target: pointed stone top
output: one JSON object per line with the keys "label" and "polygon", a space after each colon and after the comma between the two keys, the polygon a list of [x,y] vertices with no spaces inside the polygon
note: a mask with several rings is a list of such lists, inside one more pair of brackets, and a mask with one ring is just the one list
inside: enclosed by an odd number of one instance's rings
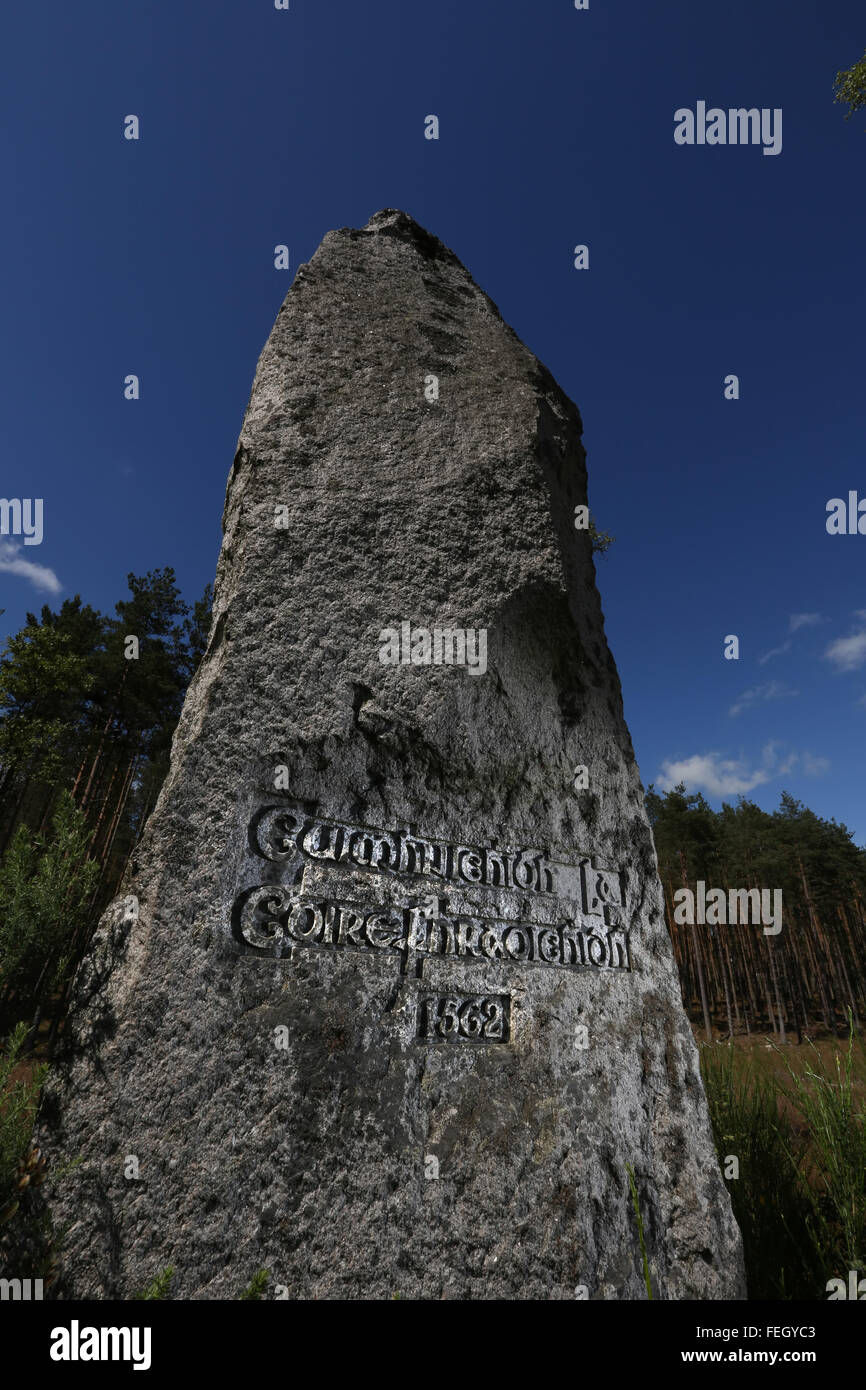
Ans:
{"label": "pointed stone top", "polygon": [[408,242],[426,259],[459,263],[458,258],[445,244],[415,221],[410,215],[399,209],[385,208],[374,214],[362,229],[344,228],[340,230],[355,238],[362,236],[390,236]]}
{"label": "pointed stone top", "polygon": [[410,235],[412,230],[421,232],[425,235],[429,235],[410,215],[399,209],[391,208],[385,208],[372,215],[365,227],[373,230],[387,226],[402,227],[408,228]]}

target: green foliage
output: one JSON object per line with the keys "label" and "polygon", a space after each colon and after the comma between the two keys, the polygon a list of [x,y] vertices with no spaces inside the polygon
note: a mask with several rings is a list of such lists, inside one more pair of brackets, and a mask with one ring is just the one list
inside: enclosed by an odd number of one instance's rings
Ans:
{"label": "green foliage", "polygon": [[0,764],[19,769],[28,776],[47,782],[60,775],[71,758],[83,728],[83,707],[94,681],[85,657],[76,651],[70,634],[55,625],[40,626],[31,614],[26,626],[7,640],[0,667]]}
{"label": "green foliage", "polygon": [[269,1276],[269,1270],[262,1268],[255,1273],[250,1283],[247,1287],[240,1295],[240,1300],[261,1300],[266,1292]]}
{"label": "green foliage", "polygon": [[811,1189],[815,1225],[825,1249],[831,1246],[838,1266],[828,1271],[827,1278],[833,1277],[842,1271],[866,1267],[866,1109],[858,1107],[854,1090],[854,1044],[853,1021],[849,1013],[849,1034],[847,1051],[843,1059],[837,1051],[834,1056],[834,1070],[829,1071],[821,1054],[813,1047],[814,1064],[798,1074],[787,1064],[790,1082],[782,1091],[805,1119],[811,1138],[811,1158],[818,1177],[817,1185]]}
{"label": "green foliage", "polygon": [[[731,1046],[708,1045],[701,1048],[702,1068],[716,1147],[722,1167],[730,1154],[739,1159],[739,1177],[725,1180],[743,1238],[749,1295],[753,1299],[824,1299],[827,1280],[866,1265],[866,1114],[854,1095],[857,1078],[852,1028],[844,1058],[836,1051],[832,1070],[813,1046],[813,1064],[798,1072],[780,1051],[790,1081],[779,1086],[771,1077],[764,1077]],[[779,1107],[784,1098],[794,1110],[787,1116]],[[866,1081],[861,1059],[860,1081]]]}
{"label": "green foliage", "polygon": [[[73,968],[103,905],[111,898],[166,775],[172,738],[187,685],[205,650],[210,622],[211,586],[191,609],[181,598],[171,567],[128,577],[129,596],[116,604],[114,617],[103,614],[74,597],[54,612],[47,604],[8,640],[0,659],[0,853],[6,852],[0,866],[0,1004],[5,1012],[13,995],[18,1015],[39,1010]],[[139,642],[138,660],[126,658],[126,637],[135,636]]]}
{"label": "green foliage", "polygon": [[734,1214],[742,1235],[750,1299],[816,1298],[821,1284],[820,1240],[813,1221],[813,1207],[803,1169],[808,1136],[792,1130],[779,1116],[777,1088],[771,1079],[757,1075],[753,1066],[737,1055],[733,1046],[708,1045],[701,1047],[701,1063],[714,1138],[723,1173],[728,1155],[738,1158],[740,1176],[726,1180]]}
{"label": "green foliage", "polygon": [[634,1170],[632,1164],[626,1164],[626,1172],[628,1177],[633,1208],[635,1213],[637,1223],[639,1242],[641,1252],[644,1278],[648,1300],[652,1301],[653,1297],[647,1251],[645,1241],[643,1224]]}
{"label": "green foliage", "polygon": [[594,554],[605,554],[615,540],[615,537],[607,531],[599,531],[594,520],[590,515],[588,530],[591,542],[591,552]]}
{"label": "green foliage", "polygon": [[213,595],[212,584],[207,584],[201,598],[194,602],[191,614],[183,623],[187,647],[186,678],[191,679],[205,653],[209,636]]}
{"label": "green foliage", "polygon": [[[129,597],[115,604],[115,617],[102,614],[74,597],[54,612],[45,604],[39,617],[28,612],[26,627],[8,640],[0,661],[0,781],[6,794],[0,822],[28,821],[37,824],[58,788],[77,789],[78,799],[85,801],[92,822],[98,820],[102,797],[120,797],[124,789],[124,769],[158,769],[158,782],[137,775],[124,795],[125,824],[119,828],[120,845],[137,835],[136,817],[151,807],[165,773],[170,745],[185,690],[206,646],[212,597],[210,585],[191,611],[180,595],[171,567],[139,576],[128,574]],[[138,660],[126,659],[126,638],[131,635],[139,640]],[[113,815],[102,816],[102,832],[107,833]],[[143,780],[149,783],[139,797]]]}
{"label": "green foliage", "polygon": [[71,959],[70,946],[76,932],[88,919],[88,905],[98,878],[99,868],[88,856],[89,835],[82,815],[67,792],[59,797],[49,836],[36,838],[25,826],[19,826],[0,864],[0,983],[6,991],[14,990],[31,1004],[58,986]]}
{"label": "green foliage", "polygon": [[795,897],[801,888],[798,861],[801,857],[818,909],[833,909],[853,879],[866,891],[866,851],[854,844],[846,825],[820,818],[785,791],[781,795],[779,810],[769,813],[741,796],[735,806],[725,802],[716,813],[701,794],[689,794],[682,783],[661,795],[650,785],[645,799],[661,867],[679,882],[681,866],[678,853],[684,854],[686,874],[690,881],[701,878],[708,882],[719,880],[727,872],[730,883],[762,882],[784,887],[786,897]]}
{"label": "green foliage", "polygon": [[[134,1296],[138,1300],[154,1300],[167,1299],[169,1295],[169,1290],[174,1274],[174,1267],[168,1267],[157,1275],[148,1287]],[[260,1300],[264,1297],[270,1275],[267,1269],[262,1268],[255,1273],[246,1289],[239,1296],[239,1300]]]}
{"label": "green foliage", "polygon": [[27,1028],[24,1022],[17,1024],[0,1056],[0,1223],[10,1219],[15,1214],[22,1191],[21,1181],[27,1176],[25,1187],[29,1184],[29,1176],[25,1171],[35,1112],[41,1087],[48,1069],[44,1064],[37,1065],[29,1076],[11,1082],[12,1071],[19,1065]]}
{"label": "green foliage", "polygon": [[134,1300],[165,1300],[169,1298],[169,1290],[174,1274],[174,1268],[169,1266],[156,1275],[152,1282],[143,1290],[134,1296]]}
{"label": "green foliage", "polygon": [[666,897],[669,930],[676,942],[679,938],[681,974],[687,1003],[695,998],[695,958],[684,927],[671,920],[676,893],[684,883],[694,889],[698,879],[721,890],[759,888],[781,891],[784,910],[783,933],[775,940],[758,933],[745,941],[748,928],[700,926],[698,930],[712,1004],[717,1013],[728,1008],[722,985],[732,973],[739,1005],[749,1007],[749,994],[758,995],[750,1020],[760,1026],[770,988],[777,1016],[782,996],[787,1026],[801,1029],[819,1016],[828,1029],[842,1028],[840,1016],[850,1003],[866,1002],[866,850],[856,845],[846,825],[822,819],[785,791],[778,809],[770,814],[744,798],[715,812],[701,794],[688,794],[682,784],[661,795],[651,785],[645,796]]}
{"label": "green foliage", "polygon": [[[52,1186],[65,1175],[76,1162],[48,1173],[44,1156],[32,1142],[32,1130],[40,1093],[48,1068],[44,1063],[30,1064],[22,1056],[27,1029],[22,1021],[13,1031],[5,1048],[0,1051],[0,1273],[12,1273],[14,1277],[43,1279],[48,1287],[56,1275],[58,1251],[66,1231],[55,1229],[40,1189]],[[12,1073],[20,1067],[20,1076],[12,1082]]]}
{"label": "green foliage", "polygon": [[866,51],[863,57],[848,70],[843,70],[837,73],[834,84],[836,101],[849,104],[850,109],[846,114],[846,120],[851,118],[856,111],[866,106]]}

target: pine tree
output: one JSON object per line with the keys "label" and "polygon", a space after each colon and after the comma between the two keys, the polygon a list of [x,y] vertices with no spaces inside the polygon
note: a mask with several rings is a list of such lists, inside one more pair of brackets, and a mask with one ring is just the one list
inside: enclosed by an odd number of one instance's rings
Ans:
{"label": "pine tree", "polygon": [[11,1006],[18,1017],[34,1015],[33,1026],[37,1026],[44,1000],[65,982],[77,941],[88,921],[89,905],[98,875],[98,867],[88,855],[89,836],[83,815],[66,791],[59,798],[49,835],[38,837],[24,825],[19,826],[0,864],[0,1000],[7,1009]]}

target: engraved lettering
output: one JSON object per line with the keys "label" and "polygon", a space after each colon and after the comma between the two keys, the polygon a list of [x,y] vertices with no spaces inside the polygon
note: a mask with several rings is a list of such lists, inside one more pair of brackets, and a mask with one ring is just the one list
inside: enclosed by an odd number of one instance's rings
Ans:
{"label": "engraved lettering", "polygon": [[321,934],[323,926],[323,913],[319,907],[308,904],[296,903],[289,914],[287,922],[287,929],[289,933],[295,940],[302,941],[310,940]]}
{"label": "engraved lettering", "polygon": [[398,842],[388,834],[380,834],[374,838],[374,844],[372,860],[372,865],[377,868],[397,871],[400,859],[400,852]]}
{"label": "engraved lettering", "polygon": [[336,861],[339,855],[340,843],[343,834],[342,827],[316,823],[303,836],[299,847],[308,857],[321,860],[328,859]]}
{"label": "engraved lettering", "polygon": [[457,926],[457,954],[462,955],[470,954],[477,957],[482,954],[480,944],[481,929],[478,923],[470,920],[460,920]]}
{"label": "engraved lettering", "polygon": [[432,853],[432,845],[428,842],[420,839],[406,838],[401,841],[401,851],[399,869],[401,873],[423,875],[427,873],[428,853]]}
{"label": "engraved lettering", "polygon": [[582,966],[586,964],[583,934],[571,924],[567,924],[560,928],[562,948],[562,963],[567,966]]}
{"label": "engraved lettering", "polygon": [[505,949],[499,932],[494,926],[489,926],[482,934],[480,943],[482,952],[488,959],[499,960],[503,959],[505,955]]}
{"label": "engraved lettering", "polygon": [[542,930],[539,936],[539,942],[538,957],[543,961],[550,963],[559,963],[562,957],[562,946],[559,935],[555,930]]}
{"label": "engraved lettering", "polygon": [[481,853],[461,847],[456,850],[457,876],[468,882],[477,883],[483,882],[483,859]]}
{"label": "engraved lettering", "polygon": [[425,1041],[453,1044],[463,1042],[478,1044],[507,1042],[511,997],[507,995],[486,996],[432,995],[421,998],[418,1011],[418,1037]]}
{"label": "engraved lettering", "polygon": [[[628,955],[628,940],[626,932],[621,929],[608,932],[607,938],[609,945],[610,964],[614,968],[629,970]],[[616,960],[614,963],[614,950],[616,954]]]}
{"label": "engraved lettering", "polygon": [[510,886],[509,864],[506,857],[498,851],[487,849],[482,852],[483,858],[483,876],[482,881],[486,884],[492,886]]}
{"label": "engraved lettering", "polygon": [[263,857],[279,863],[298,853],[316,862],[347,863],[381,873],[430,877],[496,888],[514,888],[538,894],[559,894],[579,904],[586,915],[603,917],[609,926],[615,910],[622,906],[618,873],[593,868],[586,858],[578,864],[555,864],[543,853],[527,849],[509,850],[446,844],[394,831],[381,831],[325,819],[310,819],[298,810],[281,806],[267,808],[254,820],[254,846]]}
{"label": "engraved lettering", "polygon": [[428,935],[431,925],[431,921],[422,909],[412,908],[404,911],[404,918],[408,916],[408,929],[406,935],[406,942],[409,950],[425,952],[434,948],[428,946]]}
{"label": "engraved lettering", "polygon": [[458,953],[455,936],[455,927],[453,921],[440,916],[429,923],[429,945],[428,949],[431,954],[454,955]]}
{"label": "engraved lettering", "polygon": [[480,1000],[470,999],[461,1005],[459,1009],[460,1030],[462,1034],[471,1039],[481,1036],[484,1020]]}
{"label": "engraved lettering", "polygon": [[458,1002],[452,998],[446,998],[440,1001],[440,1008],[437,1029],[440,1034],[445,1037],[456,1033],[459,1027]]}
{"label": "engraved lettering", "polygon": [[281,807],[276,807],[266,812],[257,823],[256,830],[256,843],[263,856],[274,861],[280,861],[289,857],[296,848],[297,837],[304,824],[304,819]]}
{"label": "engraved lettering", "polygon": [[372,867],[375,842],[374,836],[369,832],[362,830],[355,830],[350,833],[350,857],[357,863],[365,867]]}
{"label": "engraved lettering", "polygon": [[366,920],[366,934],[371,947],[385,949],[392,949],[398,941],[402,940],[402,927],[396,927],[392,919],[386,914],[373,913]]}
{"label": "engraved lettering", "polygon": [[334,924],[337,916],[337,907],[330,903],[325,906],[324,923],[322,934],[322,943],[331,946],[335,944]]}
{"label": "engraved lettering", "polygon": [[470,917],[429,917],[421,907],[405,907],[396,911],[358,909],[355,905],[326,899],[315,903],[300,899],[297,893],[279,885],[261,885],[240,895],[233,914],[235,935],[250,946],[279,955],[291,941],[316,948],[345,948],[404,952],[407,961],[417,955],[433,955],[442,958],[477,958],[496,962],[549,967],[631,970],[628,932],[617,926],[606,933],[593,929],[583,930],[579,919],[552,926]]}
{"label": "engraved lettering", "polygon": [[504,937],[505,950],[513,960],[526,960],[530,958],[531,940],[529,932],[521,927],[513,926],[506,933]]}
{"label": "engraved lettering", "polygon": [[490,998],[483,1001],[482,1005],[487,1017],[483,1030],[484,1037],[496,1040],[504,1040],[505,1036],[504,1028],[505,1010],[510,1001],[510,997],[503,997],[502,999]]}
{"label": "engraved lettering", "polygon": [[287,891],[277,886],[268,885],[257,888],[240,903],[239,926],[241,937],[254,948],[272,951],[281,949],[285,936],[284,923],[282,919],[292,905],[293,899]]}
{"label": "engraved lettering", "polygon": [[340,909],[339,938],[342,944],[350,944],[358,947],[362,947],[362,942],[359,938],[364,928],[364,917],[348,908]]}
{"label": "engraved lettering", "polygon": [[515,858],[512,868],[512,876],[514,884],[520,888],[527,889],[534,887],[536,875],[536,867],[533,861],[524,858],[522,851]]}
{"label": "engraved lettering", "polygon": [[[596,966],[605,966],[609,964],[609,949],[607,940],[600,936],[593,934],[587,937],[587,948],[590,960]],[[593,949],[598,947],[598,951]]]}
{"label": "engraved lettering", "polygon": [[583,893],[583,910],[589,916],[603,916],[605,907],[617,907],[621,905],[620,898],[619,875],[595,869],[585,863],[582,867]]}

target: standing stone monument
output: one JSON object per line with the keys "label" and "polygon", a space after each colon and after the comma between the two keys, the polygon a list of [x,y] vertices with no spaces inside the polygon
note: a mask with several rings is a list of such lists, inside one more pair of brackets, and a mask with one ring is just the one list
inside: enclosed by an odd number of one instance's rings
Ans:
{"label": "standing stone monument", "polygon": [[261,356],[228,485],[211,636],[175,733],[170,772],[117,903],[107,912],[77,978],[67,1053],[48,1090],[40,1140],[54,1161],[82,1159],[55,1196],[55,1221],[67,1226],[58,1287],[64,1296],[130,1298],[171,1265],[173,1298],[236,1298],[259,1268],[268,1270],[270,1298],[638,1299],[647,1297],[627,1165],[634,1169],[655,1298],[742,1297],[741,1243],[715,1157],[694,1042],[683,1012],[652,840],[613,660],[606,644],[585,513],[587,482],[579,413],[450,251],[403,213],[386,209],[361,229],[332,232],[297,274]]}

